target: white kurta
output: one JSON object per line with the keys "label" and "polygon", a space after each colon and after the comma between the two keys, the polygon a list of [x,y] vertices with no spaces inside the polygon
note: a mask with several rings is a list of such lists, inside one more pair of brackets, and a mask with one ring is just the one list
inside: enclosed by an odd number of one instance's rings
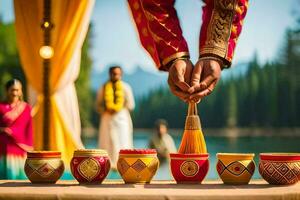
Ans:
{"label": "white kurta", "polygon": [[[118,158],[119,150],[124,149],[133,148],[133,127],[131,117],[129,111],[133,110],[135,106],[135,103],[131,87],[126,83],[122,81],[125,102],[124,103],[124,108],[120,111],[116,113],[112,114],[105,111],[101,113],[101,118],[99,132],[99,148],[107,150],[111,161],[112,167],[116,167],[116,163]],[[99,90],[97,96],[97,108],[102,107],[101,110],[104,110],[104,85]]]}

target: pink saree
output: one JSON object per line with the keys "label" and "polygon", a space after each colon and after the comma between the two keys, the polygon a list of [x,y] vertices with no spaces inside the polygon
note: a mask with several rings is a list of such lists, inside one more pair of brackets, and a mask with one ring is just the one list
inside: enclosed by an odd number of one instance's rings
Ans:
{"label": "pink saree", "polygon": [[0,102],[0,127],[4,129],[0,134],[0,179],[21,179],[25,178],[23,170],[25,160],[27,151],[32,150],[32,143],[33,145],[32,136],[32,124],[31,109],[29,105],[24,102],[20,102],[12,108],[10,104],[4,102]]}

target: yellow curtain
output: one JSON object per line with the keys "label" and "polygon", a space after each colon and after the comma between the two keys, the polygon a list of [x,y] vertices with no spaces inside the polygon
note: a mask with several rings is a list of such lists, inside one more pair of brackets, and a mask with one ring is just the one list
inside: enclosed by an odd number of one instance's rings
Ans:
{"label": "yellow curtain", "polygon": [[[55,27],[51,32],[51,45],[54,50],[54,55],[51,61],[51,71],[49,75],[51,99],[50,100],[51,107],[50,118],[50,135],[49,146],[51,150],[56,150],[61,151],[64,161],[69,162],[75,149],[83,147],[80,140],[80,129],[73,129],[73,127],[79,127],[80,123],[78,111],[78,105],[76,93],[74,87],[74,82],[78,76],[81,48],[86,35],[94,2],[94,0],[52,0],[51,11],[51,20]],[[28,81],[31,86],[37,94],[37,101],[34,107],[35,112],[34,119],[34,146],[36,150],[42,149],[43,143],[42,125],[43,115],[43,95],[42,97],[43,69],[42,60],[39,55],[39,50],[43,43],[43,32],[40,27],[43,16],[43,0],[14,0],[15,16],[15,23],[17,35],[17,39],[22,66]]]}

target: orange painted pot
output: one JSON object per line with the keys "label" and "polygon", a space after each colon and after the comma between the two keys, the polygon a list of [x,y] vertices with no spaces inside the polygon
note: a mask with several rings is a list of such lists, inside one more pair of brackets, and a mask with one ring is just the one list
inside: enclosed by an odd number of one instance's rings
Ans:
{"label": "orange painted pot", "polygon": [[209,154],[189,154],[171,153],[170,156],[171,161],[170,164],[172,174],[177,183],[195,183],[200,184],[204,179],[208,172],[209,168],[209,159],[208,161]]}
{"label": "orange painted pot", "polygon": [[122,149],[119,153],[119,158],[117,164],[117,168],[119,173],[123,179],[125,183],[149,183],[152,179],[156,173],[157,170],[159,166],[159,161],[157,157],[157,153],[155,149]]}
{"label": "orange painted pot", "polygon": [[218,153],[216,157],[218,159],[216,167],[219,176],[225,184],[239,185],[244,184],[248,184],[255,171],[255,163],[253,159],[255,154],[249,153]]}
{"label": "orange painted pot", "polygon": [[29,151],[31,152],[27,152],[27,158],[25,162],[24,169],[25,173],[29,180],[33,183],[56,183],[57,181],[62,175],[64,171],[64,164],[62,160],[61,159],[61,153],[56,151]]}
{"label": "orange painted pot", "polygon": [[261,153],[260,156],[259,172],[262,177],[270,184],[279,185],[288,185],[297,183],[300,179],[300,153]]}
{"label": "orange painted pot", "polygon": [[105,179],[109,172],[110,168],[110,161],[108,155],[106,151],[101,149],[81,149],[74,151],[73,157],[70,164],[72,174],[76,180],[80,183],[96,183],[100,184]]}

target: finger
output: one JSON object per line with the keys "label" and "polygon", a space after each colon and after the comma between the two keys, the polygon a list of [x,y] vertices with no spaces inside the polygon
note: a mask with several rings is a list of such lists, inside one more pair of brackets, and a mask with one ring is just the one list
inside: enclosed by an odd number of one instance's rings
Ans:
{"label": "finger", "polygon": [[168,82],[169,86],[171,91],[173,94],[181,99],[186,102],[186,100],[187,102],[189,98],[189,94],[184,92],[180,90],[180,87],[179,89],[169,77]]}
{"label": "finger", "polygon": [[189,98],[188,102],[191,103],[196,103],[196,104],[200,103],[201,99],[199,98],[195,98],[191,100]]}
{"label": "finger", "polygon": [[184,78],[186,83],[190,86],[191,84],[191,78],[193,70],[193,65],[190,60],[187,60],[186,63],[186,68],[184,74]]}
{"label": "finger", "polygon": [[202,81],[196,85],[192,86],[188,91],[191,95],[193,93],[202,91],[206,89],[216,80],[215,76],[211,75],[210,75],[206,77],[205,77],[203,81]]}
{"label": "finger", "polygon": [[217,82],[217,80],[216,80],[212,82],[207,89],[205,89],[197,93],[193,94],[190,96],[190,100],[199,99],[200,99],[211,94],[215,87]]}
{"label": "finger", "polygon": [[188,102],[189,100],[189,95],[178,90],[171,90],[172,93],[179,98],[185,102]]}
{"label": "finger", "polygon": [[199,84],[201,77],[203,63],[202,61],[198,63],[197,63],[194,68],[192,73],[191,82],[191,86],[194,86]]}
{"label": "finger", "polygon": [[213,75],[210,75],[206,77],[199,83],[200,90],[203,90],[209,88],[210,85],[215,81],[216,81],[217,78]]}
{"label": "finger", "polygon": [[174,71],[176,72],[172,73],[171,78],[175,85],[181,89],[179,90],[186,91],[191,87],[185,82],[184,76],[184,73],[181,74],[180,71],[178,74],[178,71]]}
{"label": "finger", "polygon": [[193,94],[190,96],[190,100],[195,100],[200,99],[204,97],[209,95],[212,91],[212,89],[208,88],[200,92]]}
{"label": "finger", "polygon": [[190,86],[185,82],[179,82],[174,84],[176,84],[176,85],[181,91],[186,92],[189,90]]}

